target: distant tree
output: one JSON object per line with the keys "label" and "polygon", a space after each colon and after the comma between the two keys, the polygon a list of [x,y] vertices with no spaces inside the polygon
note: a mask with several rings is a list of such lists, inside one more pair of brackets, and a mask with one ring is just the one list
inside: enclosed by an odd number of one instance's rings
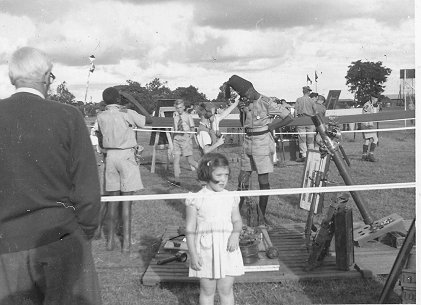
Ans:
{"label": "distant tree", "polygon": [[173,97],[176,98],[182,99],[186,102],[186,106],[192,105],[196,105],[202,102],[209,102],[209,100],[207,99],[205,94],[198,92],[198,88],[195,87],[191,85],[188,87],[179,87],[173,91]]}
{"label": "distant tree", "polygon": [[345,77],[346,81],[346,85],[348,85],[350,93],[354,93],[354,96],[358,103],[362,103],[365,97],[369,95],[372,91],[380,95],[384,90],[383,82],[385,83],[392,70],[383,66],[381,61],[375,62],[368,62],[370,61],[363,62],[359,60],[351,63],[348,67],[349,68]]}
{"label": "distant tree", "polygon": [[49,99],[57,101],[61,103],[68,104],[74,104],[75,102],[75,96],[68,90],[67,85],[65,81],[62,82],[62,83],[58,85],[53,95],[50,91],[49,98]]}
{"label": "distant tree", "polygon": [[[185,100],[187,106],[201,102],[209,102],[204,94],[199,92],[197,88],[192,86],[186,87],[179,87],[173,91],[165,85],[167,85],[167,81],[162,82],[159,78],[155,78],[144,86],[135,81],[129,80],[126,81],[127,85],[114,86],[117,90],[128,93],[132,96],[151,114],[156,108],[157,101],[160,99],[172,99],[181,98]],[[136,109],[129,100],[123,99],[122,102],[124,104],[129,108],[136,110]]]}
{"label": "distant tree", "polygon": [[[225,84],[223,84],[219,87],[219,91],[216,99],[212,100],[212,102],[217,103],[221,103],[225,102],[226,103],[228,102],[226,97],[225,96]],[[230,94],[231,98],[235,98],[239,95],[232,89],[230,89]]]}
{"label": "distant tree", "polygon": [[[114,86],[117,90],[128,93],[135,98],[136,101],[140,103],[142,107],[146,109],[151,114],[155,109],[156,101],[161,98],[168,98],[171,94],[171,90],[165,86],[166,82],[161,82],[159,78],[156,78],[153,80],[144,87],[139,83],[135,81],[129,80],[126,81],[127,85]],[[122,103],[124,104],[130,109],[137,110],[135,106],[129,101],[123,98]]]}

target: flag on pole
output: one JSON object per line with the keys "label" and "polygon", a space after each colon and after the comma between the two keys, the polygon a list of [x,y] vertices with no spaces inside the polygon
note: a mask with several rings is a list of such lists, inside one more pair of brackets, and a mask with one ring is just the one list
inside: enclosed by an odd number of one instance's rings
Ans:
{"label": "flag on pole", "polygon": [[312,84],[312,81],[309,77],[307,73],[307,85],[308,83]]}
{"label": "flag on pole", "polygon": [[315,71],[315,82],[317,82],[318,78],[317,71]]}

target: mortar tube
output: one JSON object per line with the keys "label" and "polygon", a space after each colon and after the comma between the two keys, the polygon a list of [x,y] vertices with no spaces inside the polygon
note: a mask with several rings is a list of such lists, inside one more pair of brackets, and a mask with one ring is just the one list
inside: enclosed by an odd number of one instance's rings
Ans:
{"label": "mortar tube", "polygon": [[[337,148],[330,137],[326,134],[326,129],[321,118],[319,114],[315,114],[317,115],[311,117],[314,124],[329,152],[331,154],[337,168],[346,185],[356,185],[352,178],[349,174],[345,163]],[[358,208],[358,209],[362,216],[363,220],[366,225],[372,225],[374,221],[370,213],[365,206],[367,206],[362,197],[360,192],[354,191],[350,191],[352,197]]]}

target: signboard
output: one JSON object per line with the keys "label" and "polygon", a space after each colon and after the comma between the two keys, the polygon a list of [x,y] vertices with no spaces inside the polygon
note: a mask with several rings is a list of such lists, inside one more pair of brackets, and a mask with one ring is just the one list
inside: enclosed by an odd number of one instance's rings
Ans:
{"label": "signboard", "polygon": [[[173,118],[173,114],[175,110],[174,104],[176,100],[177,99],[158,99],[154,113],[155,118],[156,117],[168,117],[172,119]],[[157,144],[160,145],[164,144],[168,144],[168,140],[165,132],[159,132],[159,139]],[[154,145],[157,132],[152,132],[151,134],[150,141],[149,145]],[[163,131],[165,131],[165,128],[162,128]]]}
{"label": "signboard", "polygon": [[[300,208],[310,211],[310,207],[313,200],[315,200],[315,206],[314,213],[316,214],[322,212],[323,206],[324,197],[324,193],[317,193],[317,187],[322,187],[326,186],[326,179],[330,161],[330,157],[326,157],[322,158],[319,151],[310,149],[307,152],[306,164],[305,165],[303,177],[302,186],[304,188],[312,187],[316,188],[314,193],[305,193],[301,194],[300,201]],[[319,185],[315,185],[316,181],[315,177],[318,171],[319,172],[320,178]]]}
{"label": "signboard", "polygon": [[401,69],[400,72],[400,79],[414,79],[415,77],[415,69]]}
{"label": "signboard", "polygon": [[326,102],[326,109],[335,109],[336,103],[338,102],[341,91],[342,90],[330,90],[327,97]]}

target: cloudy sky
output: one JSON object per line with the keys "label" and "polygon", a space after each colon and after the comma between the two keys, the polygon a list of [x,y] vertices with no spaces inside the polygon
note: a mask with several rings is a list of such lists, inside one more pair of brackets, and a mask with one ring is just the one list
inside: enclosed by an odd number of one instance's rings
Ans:
{"label": "cloudy sky", "polygon": [[88,101],[100,102],[102,90],[111,85],[125,84],[128,79],[137,81],[144,85],[157,76],[172,89],[194,85],[210,99],[216,98],[219,86],[234,73],[250,80],[258,91],[266,95],[294,100],[301,95],[301,87],[306,84],[307,74],[313,81],[312,88],[317,89],[313,78],[316,70],[318,75],[317,92],[327,95],[330,89],[342,89],[341,98],[352,98],[345,83],[345,76],[349,65],[355,60],[382,61],[384,66],[391,68],[392,72],[386,85],[385,93],[399,93],[399,69],[415,67],[415,31],[414,0],[235,0],[30,0],[0,0],[0,99],[10,95],[14,89],[10,84],[7,74],[7,59],[16,48],[27,45],[41,48],[51,55],[55,63],[54,70],[57,84],[65,80],[70,90],[78,100],[84,100],[89,71],[89,56],[93,54],[96,58],[96,69],[89,77]]}

